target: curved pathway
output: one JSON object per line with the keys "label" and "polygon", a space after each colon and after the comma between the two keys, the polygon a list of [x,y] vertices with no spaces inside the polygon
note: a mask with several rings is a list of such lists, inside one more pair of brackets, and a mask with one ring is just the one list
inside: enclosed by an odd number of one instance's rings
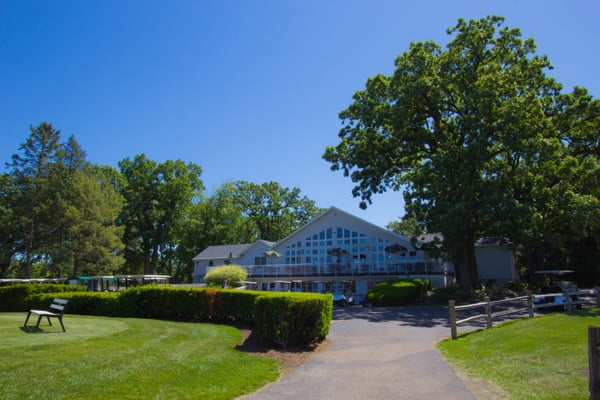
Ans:
{"label": "curved pathway", "polygon": [[[254,393],[240,398],[246,400],[313,399],[370,399],[420,399],[477,400],[476,396],[463,382],[435,348],[436,343],[450,336],[447,306],[418,306],[386,308],[366,308],[355,306],[344,308],[335,308],[329,338],[332,342],[325,350],[316,354],[308,361],[284,377]],[[485,395],[486,399],[499,397]],[[472,326],[461,330],[476,328]]]}

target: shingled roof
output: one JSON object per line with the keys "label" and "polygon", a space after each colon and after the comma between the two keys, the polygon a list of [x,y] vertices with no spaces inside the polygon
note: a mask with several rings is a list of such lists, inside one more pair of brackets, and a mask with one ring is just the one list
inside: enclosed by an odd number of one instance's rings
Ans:
{"label": "shingled roof", "polygon": [[220,245],[210,246],[194,257],[192,261],[207,259],[211,260],[228,259],[230,258],[235,259],[241,258],[247,250],[258,243],[262,243],[270,247],[275,243],[262,240],[258,240],[257,242],[244,244],[224,245]]}

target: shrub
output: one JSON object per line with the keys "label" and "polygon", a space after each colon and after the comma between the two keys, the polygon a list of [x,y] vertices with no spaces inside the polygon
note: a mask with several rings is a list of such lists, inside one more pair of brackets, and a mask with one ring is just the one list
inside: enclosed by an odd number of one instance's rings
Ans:
{"label": "shrub", "polygon": [[313,343],[324,339],[329,332],[332,310],[332,294],[296,293],[274,293],[254,291],[213,288],[180,288],[165,286],[141,286],[118,292],[86,292],[74,287],[67,291],[56,292],[70,287],[65,285],[52,285],[55,291],[47,293],[29,284],[23,287],[0,291],[0,297],[8,298],[9,294],[14,295],[12,307],[20,307],[10,311],[25,311],[30,308],[47,309],[55,296],[70,300],[65,313],[103,316],[134,317],[190,321],[255,323],[263,340],[286,347]]}
{"label": "shrub", "polygon": [[232,286],[247,279],[248,273],[246,269],[241,266],[237,265],[224,265],[212,269],[206,274],[204,278],[208,286],[221,286],[227,281],[228,285]]}
{"label": "shrub", "polygon": [[254,307],[255,321],[261,340],[268,343],[273,343],[286,348],[290,346],[305,345],[323,340],[329,332],[334,297],[330,294],[296,293],[267,293],[259,295],[255,300]]}
{"label": "shrub", "polygon": [[164,286],[142,286],[140,287],[134,287],[120,293],[119,300],[119,311],[121,315],[129,317],[153,318],[190,321],[199,321],[208,319],[207,302],[205,295],[205,289],[179,288]]}
{"label": "shrub", "polygon": [[527,293],[528,290],[530,290],[530,286],[526,283],[524,282],[510,281],[505,284],[506,288],[518,294],[523,294]]}
{"label": "shrub", "polygon": [[369,289],[366,295],[366,299],[367,303],[377,306],[401,306],[420,299],[426,291],[424,288],[428,286],[421,280],[388,280],[377,284]]}
{"label": "shrub", "polygon": [[[26,283],[24,284],[15,284],[13,285],[0,287],[0,312],[16,312],[27,311],[30,307],[27,301],[30,296],[45,293],[81,292],[86,292],[86,287],[72,286],[64,284],[47,283],[43,284],[33,283]],[[53,299],[49,300],[51,301],[43,306],[47,307]]]}
{"label": "shrub", "polygon": [[69,301],[65,311],[68,314],[94,315],[101,316],[120,316],[118,305],[119,293],[111,292],[101,292],[67,291],[62,293],[38,293],[28,296],[25,301],[27,309],[35,308],[36,309],[47,309],[52,300],[59,296]]}

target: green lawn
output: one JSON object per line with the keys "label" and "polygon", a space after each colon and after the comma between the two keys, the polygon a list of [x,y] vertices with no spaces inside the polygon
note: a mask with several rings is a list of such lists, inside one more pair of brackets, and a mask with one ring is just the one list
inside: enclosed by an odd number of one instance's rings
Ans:
{"label": "green lawn", "polygon": [[57,321],[53,320],[53,326],[48,326],[46,321],[42,322],[41,332],[22,328],[26,313],[0,313],[0,396],[3,400],[16,399],[207,399],[233,399],[243,394],[253,392],[279,377],[278,362],[272,359],[258,357],[233,349],[243,339],[239,330],[228,326],[194,323],[184,323],[144,319],[108,318],[72,315],[65,315],[64,320],[67,332],[63,333]]}
{"label": "green lawn", "polygon": [[552,314],[531,319],[512,321],[490,329],[463,335],[454,341],[450,340],[442,342],[438,345],[439,349],[452,364],[461,368],[470,374],[497,384],[515,400],[540,399],[572,400],[589,398],[588,381],[588,325],[600,326],[600,308],[576,312]]}

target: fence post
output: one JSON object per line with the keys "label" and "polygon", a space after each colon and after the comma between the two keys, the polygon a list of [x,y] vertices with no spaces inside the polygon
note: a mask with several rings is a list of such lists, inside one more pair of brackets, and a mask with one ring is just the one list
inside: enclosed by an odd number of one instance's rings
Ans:
{"label": "fence post", "polygon": [[484,297],[484,302],[486,303],[485,307],[486,315],[486,325],[488,329],[492,328],[492,316],[491,309],[490,298],[487,296]]}
{"label": "fence post", "polygon": [[529,318],[533,318],[534,316],[534,308],[533,295],[531,291],[528,291],[527,305],[528,307]]}
{"label": "fence post", "polygon": [[564,294],[566,298],[566,311],[571,311],[572,309],[572,302],[570,294],[568,290],[564,292]]}
{"label": "fence post", "polygon": [[449,300],[449,317],[451,329],[451,338],[454,340],[458,339],[457,338],[457,334],[456,315],[455,304],[455,300]]}
{"label": "fence post", "polygon": [[588,338],[589,360],[589,382],[590,400],[600,400],[600,327],[588,326]]}

